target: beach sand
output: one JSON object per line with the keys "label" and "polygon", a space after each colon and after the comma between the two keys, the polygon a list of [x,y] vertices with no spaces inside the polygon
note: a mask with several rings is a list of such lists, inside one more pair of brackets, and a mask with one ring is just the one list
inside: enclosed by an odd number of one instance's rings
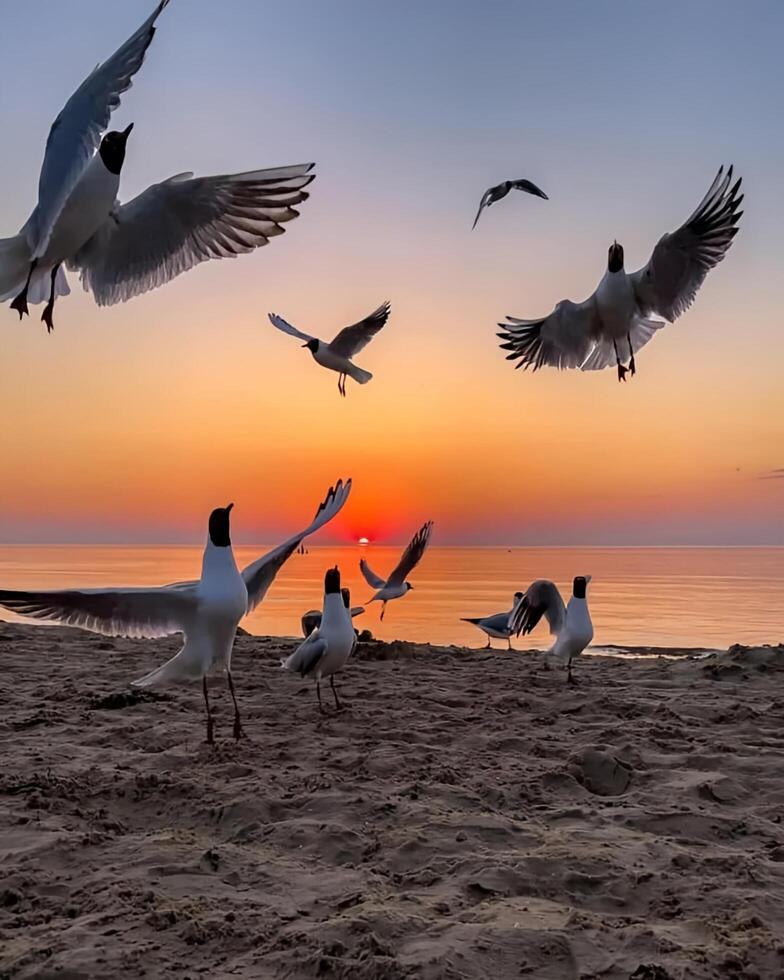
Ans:
{"label": "beach sand", "polygon": [[277,670],[278,658],[294,649],[294,641],[239,636],[234,657],[234,674],[248,738],[233,743],[231,701],[219,677],[212,681],[217,747],[207,747],[199,685],[132,694],[127,684],[176,651],[178,642],[112,640],[78,631],[0,624],[2,767],[0,771],[0,977],[151,977],[500,978],[642,980],[784,977],[784,648],[733,649],[709,658],[626,660],[583,656],[574,671],[580,686],[567,689],[562,671],[544,671],[542,655],[366,642],[339,679],[347,710],[320,718],[312,684]]}

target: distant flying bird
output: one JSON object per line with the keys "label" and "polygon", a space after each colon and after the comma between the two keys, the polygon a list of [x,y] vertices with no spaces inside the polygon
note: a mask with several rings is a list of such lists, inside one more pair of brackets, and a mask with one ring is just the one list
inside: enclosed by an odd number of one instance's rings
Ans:
{"label": "distant flying bird", "polygon": [[184,633],[184,645],[172,659],[135,682],[133,686],[148,687],[161,682],[201,678],[206,711],[207,743],[213,744],[213,722],[208,698],[207,675],[213,666],[225,672],[235,709],[233,735],[238,739],[242,732],[230,666],[231,655],[237,627],[241,619],[260,604],[280,569],[304,539],[333,519],[345,504],[351,489],[351,480],[332,487],[319,507],[313,520],[306,528],[239,572],[230,542],[230,514],[233,504],[214,510],[210,516],[208,540],[203,555],[201,579],[196,581],[156,587],[29,592],[0,590],[0,605],[18,614],[44,621],[79,627],[106,635],[140,638],[156,638],[177,633]]}
{"label": "distant flying bird", "polygon": [[324,714],[320,690],[320,680],[328,675],[337,711],[342,709],[334,682],[334,675],[345,666],[356,646],[357,639],[349,610],[350,596],[346,599],[341,591],[339,570],[336,566],[326,572],[322,615],[320,624],[290,656],[281,662],[282,667],[291,672],[312,676],[315,680],[319,709]]}
{"label": "distant flying bird", "polygon": [[383,606],[379,619],[383,620],[387,602],[405,595],[413,587],[406,579],[420,561],[428,545],[433,525],[433,521],[428,521],[415,535],[410,542],[397,565],[386,580],[375,574],[363,557],[360,562],[360,569],[367,583],[377,591],[368,601],[381,601]]}
{"label": "distant flying bird", "polygon": [[[592,296],[580,304],[563,299],[548,317],[526,320],[507,316],[507,324],[499,324],[502,349],[511,351],[506,360],[517,360],[516,368],[552,366],[561,369],[600,370],[616,364],[619,381],[625,381],[627,373],[636,374],[635,355],[665,323],[650,317],[655,314],[672,323],[691,305],[707,273],[724,258],[738,230],[743,196],[738,194],[741,178],[732,184],[733,166],[725,174],[723,166],[697,209],[679,229],[662,237],[654,249],[648,264],[630,275],[624,271],[624,250],[616,241],[609,248],[608,269]],[[628,368],[621,362],[629,359]]]}
{"label": "distant flying bird", "polygon": [[119,132],[104,133],[123,93],[129,89],[155,33],[155,22],[169,0],[161,0],[151,16],[109,59],[95,69],[69,99],[49,132],[39,183],[37,205],[19,235],[0,241],[0,302],[15,297],[10,306],[22,316],[29,313],[28,304],[48,301],[41,318],[51,332],[55,299],[70,292],[63,265],[77,272],[99,306],[117,304],[164,284],[206,259],[232,257],[266,244],[271,237],[284,233],[283,224],[299,215],[294,206],[308,199],[304,187],[312,181],[312,163],[236,174],[194,178],[192,173],[183,173],[151,186],[124,206],[116,200],[131,126]]}
{"label": "distant flying bird", "polygon": [[593,639],[593,628],[587,602],[587,588],[592,576],[578,576],[573,579],[573,593],[566,607],[556,586],[550,580],[537,580],[528,589],[510,616],[510,632],[517,635],[530,633],[544,615],[556,640],[548,652],[567,663],[567,682],[572,684],[572,660],[586,649]]}
{"label": "distant flying bird", "polygon": [[460,620],[476,626],[488,636],[488,641],[485,649],[491,648],[491,638],[508,639],[508,650],[512,649],[511,643],[510,618],[516,606],[523,597],[523,593],[517,592],[514,596],[512,611],[494,614],[483,618],[464,618]]}
{"label": "distant flying bird", "polygon": [[[322,615],[321,610],[310,610],[301,617],[301,624],[303,636],[307,638],[314,630],[318,629],[321,623]],[[350,593],[348,588],[342,588],[341,591],[344,603],[350,610],[351,619],[362,614],[366,611],[363,606],[350,607]]]}
{"label": "distant flying bird", "polygon": [[516,180],[508,180],[490,188],[484,193],[481,199],[479,208],[472,226],[472,230],[475,228],[483,209],[502,199],[508,195],[511,190],[520,190],[548,201],[547,195],[533,183],[525,178]]}
{"label": "distant flying bird", "polygon": [[353,364],[351,359],[364,348],[385,325],[390,314],[390,303],[387,301],[364,319],[341,330],[332,341],[326,342],[300,331],[275,313],[268,314],[271,323],[280,330],[305,342],[303,346],[309,349],[315,361],[320,365],[339,374],[338,387],[340,394],[345,397],[346,392],[345,385],[346,375],[350,376],[360,384],[364,385],[372,379],[373,375]]}

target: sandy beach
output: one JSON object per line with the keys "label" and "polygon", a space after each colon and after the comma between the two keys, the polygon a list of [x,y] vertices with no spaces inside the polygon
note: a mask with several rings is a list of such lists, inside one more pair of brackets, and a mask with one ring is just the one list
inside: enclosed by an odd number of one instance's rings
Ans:
{"label": "sandy beach", "polygon": [[320,718],[312,685],[276,669],[295,641],[240,636],[235,649],[234,671],[247,737],[236,745],[231,738],[231,701],[219,678],[212,681],[218,746],[206,747],[199,686],[133,694],[127,684],[175,651],[179,641],[116,641],[78,631],[0,624],[2,767],[0,771],[0,977],[129,977],[416,978],[511,977],[628,980],[784,977],[784,647],[736,648],[715,657],[633,660],[583,656],[576,668],[579,686],[567,689],[562,671],[544,671],[542,655],[367,642],[339,680],[347,710]]}

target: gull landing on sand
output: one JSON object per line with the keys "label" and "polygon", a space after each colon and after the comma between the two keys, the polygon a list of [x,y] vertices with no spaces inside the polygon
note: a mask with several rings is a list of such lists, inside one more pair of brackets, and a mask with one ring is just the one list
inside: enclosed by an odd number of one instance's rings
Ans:
{"label": "gull landing on sand", "polygon": [[342,709],[334,681],[334,675],[345,666],[356,646],[357,640],[352,621],[349,589],[341,589],[339,568],[335,567],[326,571],[322,614],[319,625],[289,657],[281,661],[281,665],[285,670],[299,674],[303,677],[310,675],[315,679],[319,710],[324,713],[320,689],[320,680],[328,675],[337,711]]}
{"label": "gull landing on sand", "polygon": [[178,633],[184,634],[184,645],[174,657],[155,670],[134,682],[134,686],[147,687],[163,682],[201,679],[205,704],[207,743],[214,744],[213,721],[208,696],[207,675],[213,667],[225,672],[234,707],[234,738],[239,739],[242,731],[231,671],[231,656],[237,627],[241,619],[261,603],[280,569],[305,538],[332,520],[345,504],[352,485],[349,479],[345,484],[341,481],[331,488],[320,505],[313,520],[306,528],[239,572],[230,541],[230,516],[232,505],[214,510],[209,519],[208,540],[203,553],[201,579],[155,588],[90,589],[47,592],[28,592],[0,590],[0,605],[18,614],[44,621],[79,627],[106,635],[140,638],[155,638]]}
{"label": "gull landing on sand", "polygon": [[271,323],[281,331],[304,341],[303,346],[309,349],[316,363],[339,374],[338,389],[342,397],[346,395],[346,377],[350,376],[360,384],[365,384],[373,378],[372,374],[356,366],[351,359],[364,348],[385,325],[390,314],[390,303],[385,302],[366,318],[341,330],[332,341],[326,342],[300,331],[275,313],[268,314]]}
{"label": "gull landing on sand", "polygon": [[593,628],[587,602],[587,588],[592,576],[579,576],[573,579],[573,594],[566,607],[556,586],[550,580],[537,580],[528,589],[510,615],[510,632],[517,635],[530,633],[544,615],[550,627],[550,633],[557,638],[548,652],[567,663],[567,682],[572,685],[572,660],[586,649],[593,639]]}
{"label": "gull landing on sand", "polygon": [[485,649],[491,649],[491,638],[507,639],[508,649],[512,650],[511,640],[510,619],[515,608],[523,597],[523,592],[514,593],[512,609],[508,612],[500,613],[481,618],[464,618],[460,620],[476,626],[489,637]]}
{"label": "gull landing on sand", "polygon": [[69,99],[50,129],[40,174],[37,205],[19,235],[0,241],[0,302],[13,298],[11,306],[21,317],[29,313],[28,304],[47,301],[42,319],[51,332],[55,299],[71,292],[63,268],[79,271],[83,286],[100,306],[119,303],[164,284],[203,261],[248,253],[284,232],[283,224],[299,216],[295,206],[308,199],[304,189],[314,178],[311,163],[243,173],[194,178],[193,173],[182,173],[152,186],[123,206],[117,199],[127,143],[133,124],[121,131],[105,133],[112,114],[140,68],[154,36],[156,20],[170,0],[161,0],[149,18],[113,55],[92,72]]}
{"label": "gull landing on sand", "polygon": [[386,580],[375,574],[363,557],[360,562],[360,569],[367,583],[377,591],[368,601],[382,601],[380,620],[383,620],[387,602],[405,595],[414,587],[406,579],[420,561],[428,545],[434,522],[429,521],[417,532],[410,542],[397,565]]}
{"label": "gull landing on sand", "polygon": [[517,361],[515,367],[536,370],[546,366],[562,369],[600,370],[616,365],[619,382],[636,373],[635,356],[665,324],[655,316],[673,323],[691,305],[708,272],[724,258],[738,230],[743,196],[739,194],[741,178],[733,183],[733,169],[731,165],[725,174],[723,166],[696,210],[678,230],[662,237],[655,247],[648,264],[633,274],[624,272],[624,248],[615,241],[609,248],[607,270],[594,293],[581,304],[564,299],[544,318],[525,320],[507,316],[507,323],[500,323],[501,349],[509,351],[506,360]]}

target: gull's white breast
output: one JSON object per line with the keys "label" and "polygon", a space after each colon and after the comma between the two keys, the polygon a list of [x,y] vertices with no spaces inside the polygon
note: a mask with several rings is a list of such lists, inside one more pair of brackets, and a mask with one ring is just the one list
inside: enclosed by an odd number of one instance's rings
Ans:
{"label": "gull's white breast", "polygon": [[603,277],[596,291],[595,298],[605,335],[611,338],[625,338],[631,328],[636,309],[635,297],[631,282],[624,271],[612,272],[608,270]]}

